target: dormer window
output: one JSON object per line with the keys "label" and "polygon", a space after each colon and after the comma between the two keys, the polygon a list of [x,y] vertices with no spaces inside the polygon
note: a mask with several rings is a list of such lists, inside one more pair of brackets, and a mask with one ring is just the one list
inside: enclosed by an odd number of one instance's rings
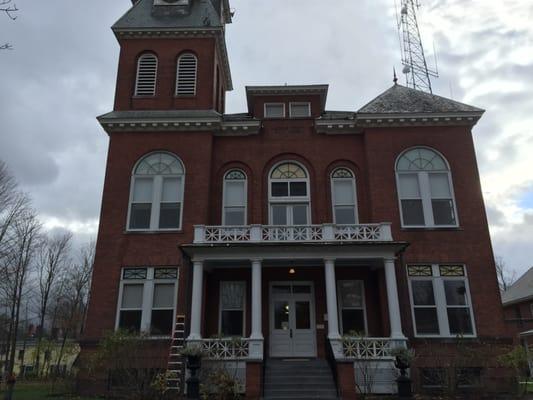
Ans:
{"label": "dormer window", "polygon": [[285,104],[283,103],[265,103],[264,110],[264,114],[265,118],[285,118]]}
{"label": "dormer window", "polygon": [[293,118],[306,118],[311,116],[311,104],[308,102],[294,102],[290,103],[290,117]]}

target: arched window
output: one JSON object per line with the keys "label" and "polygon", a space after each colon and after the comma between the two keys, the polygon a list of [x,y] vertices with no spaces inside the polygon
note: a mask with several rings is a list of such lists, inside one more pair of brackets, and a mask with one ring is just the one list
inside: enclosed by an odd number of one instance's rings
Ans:
{"label": "arched window", "polygon": [[133,172],[130,198],[129,225],[129,230],[172,230],[181,229],[183,202],[184,168],[182,162],[174,155],[164,152],[156,152],[148,155],[138,162]]}
{"label": "arched window", "polygon": [[241,170],[230,170],[224,177],[223,200],[223,210],[222,225],[239,226],[246,225],[247,192],[247,184],[246,175]]}
{"label": "arched window", "polygon": [[332,198],[334,221],[337,224],[358,224],[358,218],[356,198],[355,178],[353,172],[345,168],[339,168],[334,170],[331,176],[332,194]]}
{"label": "arched window", "polygon": [[293,162],[284,162],[276,166],[272,171],[270,175],[269,190],[270,214],[270,223],[274,225],[308,225],[310,222],[310,206],[309,183],[308,174],[302,166]]}
{"label": "arched window", "polygon": [[451,176],[448,164],[442,156],[432,149],[420,147],[408,150],[399,157],[396,166],[397,184],[401,207],[402,225],[409,227],[435,227],[457,226],[456,209]]}
{"label": "arched window", "polygon": [[156,91],[157,72],[158,66],[158,60],[155,54],[147,53],[140,56],[138,60],[135,90],[135,96],[154,96]]}
{"label": "arched window", "polygon": [[176,91],[176,96],[192,96],[196,95],[197,73],[197,58],[194,54],[190,53],[183,53],[178,59],[177,68]]}

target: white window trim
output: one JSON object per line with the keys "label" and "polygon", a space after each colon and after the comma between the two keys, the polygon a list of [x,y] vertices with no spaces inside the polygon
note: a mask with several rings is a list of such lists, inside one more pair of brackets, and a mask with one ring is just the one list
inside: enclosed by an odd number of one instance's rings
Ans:
{"label": "white window trim", "polygon": [[[269,103],[264,103],[264,111],[263,116],[264,114],[264,119],[277,119],[286,118],[286,107],[285,103],[279,102],[267,102]],[[267,107],[268,106],[279,106],[280,104],[283,108],[283,115],[280,117],[273,117],[267,116],[267,111],[266,113]]]}
{"label": "white window trim", "polygon": [[[169,154],[179,160],[183,169],[183,174],[155,175],[136,175],[135,172],[139,164],[147,157],[155,153],[151,153],[144,156],[135,164],[130,181],[130,190],[126,226],[126,232],[149,232],[153,231],[170,232],[175,232],[183,230],[183,222],[185,190],[185,180],[186,174],[185,167],[181,159],[172,153],[162,152]],[[180,207],[180,223],[178,228],[159,228],[159,223],[161,199],[163,186],[163,178],[181,178],[181,185],[180,189],[181,199],[179,199]],[[134,229],[130,228],[130,220],[136,179],[153,179],[150,224],[150,228]]]}
{"label": "white window trim", "polygon": [[[330,176],[331,188],[332,210],[333,218],[333,223],[337,224],[336,218],[336,214],[335,209],[337,205],[343,207],[353,206],[355,215],[355,224],[359,223],[357,190],[355,175],[352,170],[344,167],[340,167],[342,168],[337,168],[332,172]],[[354,204],[337,204],[336,202],[334,186],[335,181],[351,181],[354,193]],[[339,169],[345,169],[351,172],[353,176],[352,178],[334,178],[333,175]]]}
{"label": "white window trim", "polygon": [[[157,55],[153,53],[144,53],[139,56],[139,57],[137,61],[136,80],[135,78],[134,96],[137,97],[153,97],[156,95],[157,91],[157,86],[159,62]],[[149,95],[146,95],[138,94],[139,86],[139,76],[141,61],[143,58],[148,56],[152,56],[155,58],[156,62],[154,81],[154,87],[153,94]]]}
{"label": "white window trim", "polygon": [[[234,171],[238,171],[242,173],[245,177],[244,182],[244,225],[247,225],[248,203],[248,179],[247,175],[243,170],[239,169],[230,169],[224,173],[223,180],[222,206],[222,225],[225,226],[226,224],[226,214],[225,210],[227,208],[225,203],[226,201],[226,183],[229,181],[225,178],[230,172]],[[240,180],[235,180],[238,181]],[[227,206],[230,207],[232,206]]]}
{"label": "white window trim", "polygon": [[[447,159],[439,152],[431,147],[422,146],[418,146],[406,150],[401,153],[396,160],[395,165],[395,172],[398,203],[402,228],[427,229],[456,228],[460,227],[457,205],[452,177],[452,173]],[[442,174],[447,173],[451,197],[455,219],[455,224],[449,225],[435,225],[432,204],[431,190],[428,176],[433,173],[438,173]],[[422,203],[425,225],[406,225],[404,221],[402,205],[402,200],[409,200],[409,198],[401,198],[399,175],[409,175],[409,174],[417,176],[420,194],[420,198],[415,200],[422,200]],[[444,161],[447,167],[447,171],[398,171],[397,166],[398,162],[404,154],[416,148],[421,148],[429,150],[439,155]]]}
{"label": "white window trim", "polygon": [[[244,281],[231,281],[219,280],[219,299],[218,310],[219,308],[218,317],[218,335],[221,336],[222,334],[221,329],[222,331],[222,311],[223,313],[222,304],[222,292],[221,288],[222,286],[222,282],[243,284],[244,290],[244,298],[242,311],[243,313],[243,322],[242,333],[241,338],[246,336],[246,322],[247,290],[247,282],[243,280]],[[232,311],[238,311],[236,310],[229,310]]]}
{"label": "white window trim", "polygon": [[[290,102],[289,105],[289,117],[292,118],[310,118],[311,116],[311,103],[309,102]],[[308,115],[306,116],[298,116],[294,117],[292,114],[292,108],[293,104],[295,106],[301,106],[306,105],[308,108]]]}
{"label": "white window trim", "polygon": [[[461,336],[465,338],[477,338],[476,322],[472,302],[467,269],[464,264],[456,264],[463,266],[464,272],[464,276],[460,277],[450,277],[452,276],[441,277],[439,266],[448,264],[429,264],[419,264],[422,265],[431,265],[432,269],[432,276],[409,276],[407,267],[405,270],[407,275],[411,312],[414,334],[416,338],[451,338],[456,339],[458,335],[450,333],[447,311],[448,307],[446,299],[443,280],[453,280],[465,282],[466,293],[466,297],[470,314],[472,326],[472,334]],[[418,334],[416,325],[415,314],[415,308],[412,287],[412,281],[431,281],[433,284],[433,289],[438,320],[440,334]],[[457,308],[468,308],[465,306],[457,306]],[[410,265],[417,265],[415,264],[407,264]]]}
{"label": "white window trim", "polygon": [[[269,172],[268,179],[269,214],[269,224],[273,225],[273,212],[272,210],[274,205],[307,205],[307,218],[308,222],[307,225],[312,225],[311,215],[312,217],[311,208],[311,189],[309,171],[299,162],[291,160],[285,160],[274,165]],[[288,182],[289,188],[289,195],[290,193],[290,182],[305,182],[307,186],[307,196],[293,197],[294,196],[275,197],[272,196],[272,182],[279,182],[281,183]],[[279,166],[288,163],[296,164],[305,171],[307,178],[289,179],[272,179],[271,177],[274,170]],[[287,221],[292,221],[292,207],[287,207]],[[289,226],[297,226],[295,225],[286,225]]]}
{"label": "white window trim", "polygon": [[[173,267],[159,266],[157,267],[125,267],[120,270],[121,275],[118,296],[116,313],[115,330],[119,330],[120,316],[120,312],[123,310],[121,306],[124,286],[129,284],[134,285],[143,285],[143,295],[140,334],[149,333],[151,326],[151,312],[152,312],[154,289],[156,284],[168,284],[173,283],[175,287],[173,303],[173,312],[172,331],[173,333],[176,322],[177,303],[179,283],[179,268],[176,268],[177,272],[177,279],[173,280],[169,279],[154,279],[155,269],[164,268],[175,268]],[[123,276],[124,269],[131,269],[139,268],[139,269],[147,269],[147,274],[146,279],[124,279]],[[147,338],[168,338],[172,336],[172,332],[170,335],[151,335]]]}
{"label": "white window trim", "polygon": [[[342,309],[355,310],[363,310],[364,322],[364,327],[365,331],[363,335],[368,336],[368,323],[367,316],[366,297],[366,293],[365,289],[364,280],[350,279],[337,280],[337,291],[338,313],[338,318],[340,331],[342,335],[347,335],[348,333],[344,331],[343,323],[342,318]],[[341,291],[341,282],[361,282],[362,290],[362,308],[347,307],[343,307]]]}

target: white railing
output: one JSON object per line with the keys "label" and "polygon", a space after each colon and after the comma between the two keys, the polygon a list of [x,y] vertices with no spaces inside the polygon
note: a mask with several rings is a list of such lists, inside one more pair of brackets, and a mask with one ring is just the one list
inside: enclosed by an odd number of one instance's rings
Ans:
{"label": "white railing", "polygon": [[377,338],[343,337],[342,340],[342,347],[343,357],[347,359],[362,360],[369,360],[392,359],[391,350],[401,345],[397,341],[390,338]]}
{"label": "white railing", "polygon": [[343,225],[326,224],[316,225],[275,226],[271,225],[231,226],[209,226],[199,225],[195,226],[194,243],[201,244],[232,243],[255,242],[255,243],[292,242],[381,242],[393,241],[390,222],[379,224]]}
{"label": "white railing", "polygon": [[201,346],[206,358],[212,360],[234,360],[249,359],[250,353],[249,340],[244,338],[240,339],[225,338],[218,339],[201,339]]}

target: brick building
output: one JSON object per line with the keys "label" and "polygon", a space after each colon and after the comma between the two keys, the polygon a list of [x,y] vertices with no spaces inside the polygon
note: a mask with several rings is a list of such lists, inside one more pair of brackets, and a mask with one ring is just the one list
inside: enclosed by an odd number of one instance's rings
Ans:
{"label": "brick building", "polygon": [[[233,361],[247,398],[293,398],[294,390],[305,396],[305,389],[292,387],[291,378],[310,378],[308,389],[325,397],[355,398],[356,386],[363,387],[361,365],[372,365],[376,382],[367,390],[383,394],[395,391],[391,349],[408,345],[421,355],[411,373],[419,388],[435,377],[437,386],[451,379],[429,351],[438,346],[453,355],[458,337],[477,346],[505,342],[506,333],[471,131],[483,110],[396,84],[356,112],[326,111],[327,85],[246,87],[247,110],[239,114],[224,114],[226,92],[233,89],[225,41],[225,25],[233,20],[227,0],[140,0],[112,27],[121,47],[114,110],[98,118],[110,138],[93,283],[83,350],[89,353],[106,331],[121,328],[150,335],[145,368],[165,368],[177,316],[185,316],[186,342],[203,346],[211,363]],[[493,377],[494,369],[474,364],[460,370],[481,379]]]}

